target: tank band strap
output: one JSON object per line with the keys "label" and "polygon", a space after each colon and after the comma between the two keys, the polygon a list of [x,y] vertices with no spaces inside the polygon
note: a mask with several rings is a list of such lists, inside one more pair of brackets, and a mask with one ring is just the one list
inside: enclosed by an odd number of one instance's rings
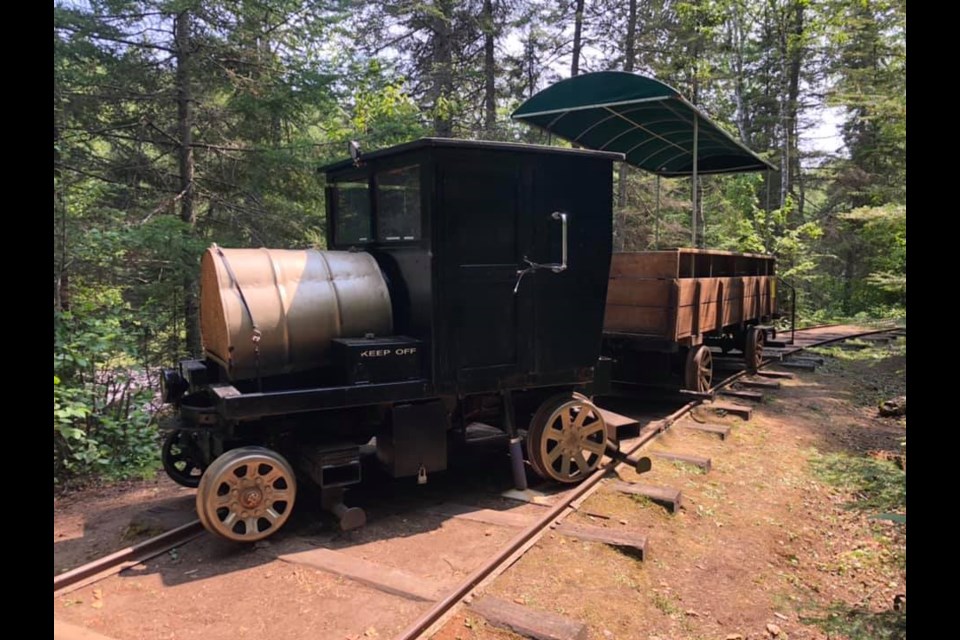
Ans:
{"label": "tank band strap", "polygon": [[237,289],[241,302],[249,317],[251,322],[252,330],[251,340],[253,344],[257,366],[257,380],[262,392],[262,382],[260,372],[260,350],[259,345],[262,335],[243,292],[238,279],[233,271],[227,258],[224,253],[215,242],[212,246],[220,257],[232,283]]}

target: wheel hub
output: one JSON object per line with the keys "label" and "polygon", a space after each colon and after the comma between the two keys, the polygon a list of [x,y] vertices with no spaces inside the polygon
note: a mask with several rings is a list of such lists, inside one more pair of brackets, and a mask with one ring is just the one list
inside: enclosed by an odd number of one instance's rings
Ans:
{"label": "wheel hub", "polygon": [[260,489],[256,487],[251,487],[246,489],[241,493],[240,502],[245,509],[255,509],[260,506],[263,500],[263,495]]}

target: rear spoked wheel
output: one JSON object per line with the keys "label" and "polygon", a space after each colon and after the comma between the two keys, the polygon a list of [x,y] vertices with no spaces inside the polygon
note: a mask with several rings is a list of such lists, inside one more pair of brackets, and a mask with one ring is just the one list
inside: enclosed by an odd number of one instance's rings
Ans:
{"label": "rear spoked wheel", "polygon": [[752,325],[747,331],[745,339],[744,356],[747,371],[752,374],[758,371],[763,362],[763,354],[765,342],[765,334],[763,330]]}
{"label": "rear spoked wheel", "polygon": [[709,391],[712,385],[713,369],[712,353],[706,345],[699,345],[688,350],[684,367],[684,389],[704,393]]}
{"label": "rear spoked wheel", "polygon": [[605,450],[606,426],[600,411],[584,396],[576,393],[553,396],[544,402],[533,417],[527,435],[527,446],[528,458],[534,471],[543,478],[563,483],[578,483],[588,476],[599,466]]}

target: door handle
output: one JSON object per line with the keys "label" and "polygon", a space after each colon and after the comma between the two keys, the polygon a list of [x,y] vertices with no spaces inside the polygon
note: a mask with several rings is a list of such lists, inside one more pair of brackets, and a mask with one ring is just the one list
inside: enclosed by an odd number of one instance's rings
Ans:
{"label": "door handle", "polygon": [[561,221],[562,244],[561,262],[544,264],[533,262],[525,255],[523,259],[527,266],[517,271],[517,279],[514,290],[515,295],[518,291],[519,287],[523,277],[528,273],[533,272],[539,269],[549,269],[554,273],[560,273],[564,271],[568,268],[568,214],[565,212],[556,211],[551,214],[551,219]]}

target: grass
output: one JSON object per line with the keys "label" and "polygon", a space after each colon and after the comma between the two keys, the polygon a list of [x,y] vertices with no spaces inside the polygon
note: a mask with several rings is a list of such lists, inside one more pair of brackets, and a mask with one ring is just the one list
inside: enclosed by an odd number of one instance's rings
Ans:
{"label": "grass", "polygon": [[817,626],[831,637],[842,637],[848,640],[906,640],[906,614],[896,611],[871,612],[867,610],[842,604],[835,604],[810,617],[800,616],[801,622]]}
{"label": "grass", "polygon": [[681,610],[670,596],[657,592],[653,592],[653,603],[656,608],[666,615],[672,617],[681,613]]}
{"label": "grass", "polygon": [[853,499],[847,503],[848,508],[864,511],[887,513],[904,513],[906,504],[906,473],[890,461],[849,455],[844,453],[833,453],[825,455],[816,455],[811,462],[814,473],[822,481],[832,486],[848,491],[853,494]]}

